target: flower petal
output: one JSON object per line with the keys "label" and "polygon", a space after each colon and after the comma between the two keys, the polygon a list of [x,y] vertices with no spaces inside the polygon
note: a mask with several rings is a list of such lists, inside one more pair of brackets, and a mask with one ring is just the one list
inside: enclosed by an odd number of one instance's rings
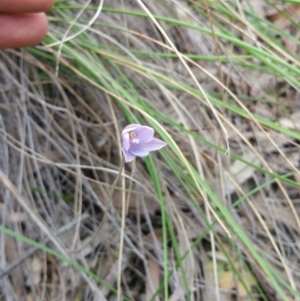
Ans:
{"label": "flower petal", "polygon": [[154,137],[151,141],[146,144],[142,145],[139,145],[145,147],[143,148],[149,151],[153,151],[158,150],[166,146],[168,144],[163,141],[159,139],[155,138]]}
{"label": "flower petal", "polygon": [[139,157],[144,157],[148,155],[149,154],[149,150],[143,145],[137,144],[133,145],[131,145],[130,150],[129,150],[131,154],[132,154]]}
{"label": "flower petal", "polygon": [[122,135],[122,149],[123,147],[125,151],[129,151],[128,150],[130,146],[130,138],[128,133],[126,133]]}
{"label": "flower petal", "polygon": [[135,134],[137,135],[140,144],[145,144],[151,141],[154,136],[154,129],[150,127],[146,126],[140,126],[135,130]]}
{"label": "flower petal", "polygon": [[127,133],[134,131],[138,128],[142,126],[138,124],[131,124],[129,125],[128,125],[124,128],[122,132],[122,136]]}
{"label": "flower petal", "polygon": [[123,148],[122,149],[124,156],[126,164],[127,162],[131,162],[135,157],[134,155],[127,151]]}

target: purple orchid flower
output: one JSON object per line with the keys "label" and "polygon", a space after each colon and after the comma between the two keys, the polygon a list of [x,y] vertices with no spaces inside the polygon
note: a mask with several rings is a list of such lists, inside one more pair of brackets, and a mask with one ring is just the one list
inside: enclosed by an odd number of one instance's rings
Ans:
{"label": "purple orchid flower", "polygon": [[167,145],[164,141],[160,140],[161,139],[154,138],[154,129],[150,127],[137,124],[130,124],[123,129],[122,134],[122,150],[125,158],[125,162],[131,162],[136,156],[140,157],[144,157],[148,155],[150,151],[158,150],[162,148]]}

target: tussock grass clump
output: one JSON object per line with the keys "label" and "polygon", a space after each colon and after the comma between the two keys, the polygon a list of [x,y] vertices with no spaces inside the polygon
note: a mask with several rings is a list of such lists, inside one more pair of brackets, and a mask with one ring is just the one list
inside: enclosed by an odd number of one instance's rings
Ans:
{"label": "tussock grass clump", "polygon": [[[0,186],[1,240],[0,299],[83,300],[294,300],[300,299],[299,276],[299,158],[299,24],[300,12],[299,5],[288,1],[284,4],[274,1],[143,1],[76,1],[58,1],[49,15],[50,29],[44,43],[35,48],[1,51],[0,136]],[[158,136],[168,143],[167,147],[143,159],[127,163],[109,201],[110,190],[120,168],[121,156],[120,132],[129,123],[145,124],[154,128]]]}

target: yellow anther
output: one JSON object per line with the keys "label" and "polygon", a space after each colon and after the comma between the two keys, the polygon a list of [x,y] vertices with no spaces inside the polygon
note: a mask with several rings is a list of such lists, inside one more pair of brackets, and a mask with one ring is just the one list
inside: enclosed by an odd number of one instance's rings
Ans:
{"label": "yellow anther", "polygon": [[133,139],[134,138],[136,138],[136,134],[133,132],[129,132],[129,137]]}

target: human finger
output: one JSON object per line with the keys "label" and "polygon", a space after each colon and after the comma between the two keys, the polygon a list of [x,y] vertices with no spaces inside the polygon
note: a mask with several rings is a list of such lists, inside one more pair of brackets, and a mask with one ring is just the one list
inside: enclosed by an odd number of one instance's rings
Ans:
{"label": "human finger", "polygon": [[53,5],[55,1],[56,0],[0,0],[0,12],[3,13],[29,13],[40,12],[44,12],[50,9]]}
{"label": "human finger", "polygon": [[44,13],[26,14],[6,14],[0,13],[0,49],[11,48],[16,48],[21,47],[32,46],[37,44],[41,42],[45,36],[47,32],[48,24],[46,15]]}

